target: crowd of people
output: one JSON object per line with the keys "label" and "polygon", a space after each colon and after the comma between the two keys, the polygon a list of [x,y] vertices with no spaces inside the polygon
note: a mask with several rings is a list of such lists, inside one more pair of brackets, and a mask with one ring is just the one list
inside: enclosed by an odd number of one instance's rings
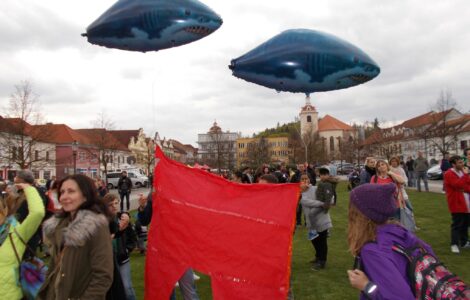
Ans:
{"label": "crowd of people", "polygon": [[[99,179],[94,180],[84,175],[70,175],[59,180],[53,177],[47,182],[45,190],[36,186],[33,173],[27,170],[20,170],[11,185],[0,185],[2,192],[0,207],[0,299],[20,299],[24,297],[18,283],[19,263],[17,257],[37,256],[36,250],[41,246],[44,254],[50,256],[47,275],[36,299],[136,299],[131,277],[130,253],[136,249],[145,255],[147,228],[152,218],[152,195],[139,194],[136,222],[131,221],[129,198],[132,188],[132,183],[123,172],[118,185],[118,195],[109,193],[103,180]],[[357,176],[357,183],[350,187],[348,239],[349,250],[356,260],[355,268],[347,271],[351,285],[361,291],[361,299],[414,299],[417,292],[411,283],[409,273],[409,255],[416,255],[417,248],[423,256],[435,257],[432,248],[413,233],[418,229],[414,218],[413,207],[405,188],[417,184],[417,190],[421,192],[421,180],[428,191],[426,172],[429,165],[420,152],[415,160],[409,158],[405,163],[395,156],[387,160],[368,157],[361,172]],[[336,187],[339,181],[336,169],[330,165],[316,166],[307,163],[298,165],[295,170],[290,171],[282,164],[273,169],[264,164],[255,172],[249,167],[234,173],[231,180],[243,184],[253,184],[298,183],[300,189],[296,220],[298,226],[306,225],[307,231],[306,239],[313,247],[312,271],[320,271],[327,268],[328,240],[333,223],[330,212],[338,203]],[[451,253],[459,253],[461,249],[470,248],[468,233],[470,222],[470,150],[466,149],[463,157],[457,155],[445,157],[441,164],[444,174],[444,188],[452,220],[450,237]],[[199,300],[195,282],[196,274],[189,268],[179,280],[178,284],[184,299]],[[470,292],[464,284],[452,285],[465,297],[470,297]],[[295,299],[291,289],[288,294],[288,299]],[[170,299],[176,299],[174,290]]]}

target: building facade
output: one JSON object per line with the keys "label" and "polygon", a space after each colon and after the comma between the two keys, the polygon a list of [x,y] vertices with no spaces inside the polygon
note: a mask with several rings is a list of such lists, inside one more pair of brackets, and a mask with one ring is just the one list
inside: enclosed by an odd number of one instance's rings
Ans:
{"label": "building facade", "polygon": [[323,159],[331,160],[344,159],[343,155],[348,149],[347,144],[350,148],[358,138],[358,133],[356,129],[351,126],[328,114],[321,118],[318,117],[318,113],[315,107],[311,105],[310,101],[307,97],[306,103],[301,109],[299,115],[301,132],[301,136],[304,145],[313,144],[316,149],[311,149],[317,153],[322,153]]}
{"label": "building facade", "polygon": [[[289,140],[288,136],[278,136],[280,137],[250,138],[241,138],[237,139],[237,166],[258,164],[256,157],[264,157],[266,161],[261,162],[263,163],[281,164],[280,163],[288,164],[290,160],[290,156],[292,155],[292,151],[289,145]],[[265,147],[259,145],[261,143],[266,143]],[[267,153],[259,153],[259,151],[263,151]],[[262,138],[266,141],[261,142]]]}
{"label": "building facade", "polygon": [[363,146],[366,151],[372,155],[380,157],[389,158],[392,156],[397,156],[403,159],[410,157],[416,157],[418,152],[422,152],[429,161],[435,163],[439,162],[443,156],[442,152],[448,152],[451,154],[461,154],[463,150],[470,146],[470,115],[462,113],[455,109],[450,109],[442,112],[436,112],[432,111],[405,121],[395,126],[388,128],[378,129],[364,141]]}
{"label": "building facade", "polygon": [[224,169],[232,169],[236,166],[237,143],[237,139],[240,138],[240,133],[226,131],[225,133],[218,125],[215,121],[207,133],[202,134],[198,134],[198,159],[202,162],[209,165],[211,168]]}

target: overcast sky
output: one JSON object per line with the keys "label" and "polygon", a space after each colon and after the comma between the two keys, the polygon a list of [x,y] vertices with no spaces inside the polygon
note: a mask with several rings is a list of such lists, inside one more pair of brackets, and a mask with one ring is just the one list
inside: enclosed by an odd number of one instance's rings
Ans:
{"label": "overcast sky", "polygon": [[73,128],[87,128],[102,110],[116,123],[116,129],[136,129],[142,127],[149,136],[157,131],[164,137],[177,139],[184,143],[196,144],[198,133],[206,133],[216,119],[223,130],[239,131],[246,135],[293,120],[306,100],[304,94],[282,93],[235,78],[227,67],[231,60],[247,52],[282,31],[295,28],[308,28],[327,32],[349,41],[363,50],[381,66],[381,75],[366,84],[343,90],[312,94],[312,103],[322,115],[329,114],[349,124],[374,119],[396,122],[413,117],[430,110],[441,90],[449,89],[463,112],[470,110],[470,6],[467,0],[402,0],[388,1],[366,0],[307,0],[285,1],[249,0],[224,1],[208,0],[202,1],[222,16],[224,23],[218,31],[197,42],[157,52],[141,53],[110,49],[90,44],[80,34],[115,1],[109,0],[83,0],[79,1],[47,0],[0,0],[0,105],[3,111],[15,86],[22,80],[31,80],[35,92],[40,95],[41,109],[47,121],[67,124]]}

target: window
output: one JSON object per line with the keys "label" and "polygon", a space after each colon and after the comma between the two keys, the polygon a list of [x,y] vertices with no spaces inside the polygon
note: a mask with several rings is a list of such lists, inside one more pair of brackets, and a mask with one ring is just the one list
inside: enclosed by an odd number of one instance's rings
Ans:
{"label": "window", "polygon": [[312,120],[311,116],[307,116],[307,122],[310,122],[308,123],[312,122]]}
{"label": "window", "polygon": [[46,161],[49,161],[49,151],[46,151],[46,159],[45,157]]}
{"label": "window", "polygon": [[466,145],[468,145],[466,140],[462,140],[461,142],[460,140],[460,149],[463,150],[467,148],[468,146]]}
{"label": "window", "polygon": [[34,156],[36,161],[39,160],[39,151],[37,150],[35,150],[35,155]]}
{"label": "window", "polygon": [[335,149],[334,144],[334,137],[330,137],[330,151],[334,151],[334,147]]}
{"label": "window", "polygon": [[86,159],[86,152],[79,152],[78,155],[80,161],[85,161]]}
{"label": "window", "polygon": [[45,170],[43,173],[43,178],[47,180],[51,179],[51,171],[49,171]]}

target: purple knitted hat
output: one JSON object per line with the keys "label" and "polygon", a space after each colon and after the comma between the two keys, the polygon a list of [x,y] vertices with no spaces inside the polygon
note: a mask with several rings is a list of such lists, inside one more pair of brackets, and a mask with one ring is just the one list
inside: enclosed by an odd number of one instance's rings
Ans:
{"label": "purple knitted hat", "polygon": [[364,184],[354,188],[350,194],[350,202],[364,214],[368,218],[377,223],[383,223],[393,216],[397,209],[395,198],[396,186],[393,182],[388,184]]}

